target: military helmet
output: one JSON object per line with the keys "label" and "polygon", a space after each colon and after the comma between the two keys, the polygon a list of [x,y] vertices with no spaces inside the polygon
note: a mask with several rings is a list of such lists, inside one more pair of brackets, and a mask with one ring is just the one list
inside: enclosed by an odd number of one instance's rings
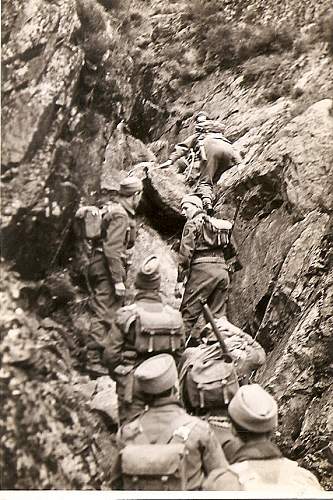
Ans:
{"label": "military helmet", "polygon": [[278,408],[275,399],[264,389],[258,384],[253,384],[240,387],[231,401],[228,408],[228,412],[231,418],[236,424],[242,428],[255,433],[263,433],[273,431],[277,425],[277,418]]}
{"label": "military helmet", "polygon": [[141,192],[143,188],[142,181],[138,178],[134,176],[128,176],[120,182],[120,186],[119,193],[120,195],[128,197],[131,196],[137,192]]}
{"label": "military helmet", "polygon": [[198,208],[199,209],[203,209],[203,206],[202,201],[200,197],[196,195],[186,195],[182,198],[181,202],[181,206],[185,205],[186,203],[191,204]]}
{"label": "military helmet", "polygon": [[169,354],[160,354],[147,359],[141,363],[134,373],[134,376],[138,384],[140,390],[146,394],[157,395],[170,389],[176,384],[178,376],[176,365],[173,357]]}
{"label": "military helmet", "polygon": [[135,283],[135,287],[140,289],[151,290],[159,290],[161,282],[161,277],[159,269],[159,265],[160,265],[158,257],[155,255],[149,255],[143,262],[136,276]]}
{"label": "military helmet", "polygon": [[195,118],[196,122],[199,122],[209,119],[209,117],[207,113],[203,111],[199,111],[201,112],[198,112]]}

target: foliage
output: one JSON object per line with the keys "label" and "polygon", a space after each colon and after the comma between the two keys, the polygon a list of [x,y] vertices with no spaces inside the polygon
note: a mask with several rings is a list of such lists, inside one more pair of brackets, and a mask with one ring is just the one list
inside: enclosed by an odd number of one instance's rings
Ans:
{"label": "foliage", "polygon": [[84,34],[86,35],[94,33],[102,32],[106,30],[106,25],[103,10],[99,4],[94,0],[76,0],[76,9]]}
{"label": "foliage", "polygon": [[76,0],[76,4],[77,14],[81,23],[83,43],[83,48],[87,59],[94,64],[98,64],[101,62],[104,55],[110,47],[111,41],[106,29],[106,23],[103,8],[94,0]]}
{"label": "foliage", "polygon": [[324,14],[321,23],[322,27],[322,31],[324,39],[328,44],[328,47],[331,54],[333,54],[333,9],[331,9]]}

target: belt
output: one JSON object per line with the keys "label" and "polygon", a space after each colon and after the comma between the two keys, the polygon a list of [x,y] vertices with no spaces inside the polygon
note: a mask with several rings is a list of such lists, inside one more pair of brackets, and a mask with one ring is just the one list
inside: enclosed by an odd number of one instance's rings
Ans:
{"label": "belt", "polygon": [[194,255],[194,259],[204,257],[222,257],[224,260],[224,250],[221,248],[215,248],[217,249],[213,249],[199,250],[195,251]]}

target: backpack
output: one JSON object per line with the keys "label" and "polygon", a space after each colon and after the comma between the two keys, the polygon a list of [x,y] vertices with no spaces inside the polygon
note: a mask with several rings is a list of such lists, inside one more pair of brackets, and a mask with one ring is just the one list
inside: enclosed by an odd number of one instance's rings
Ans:
{"label": "backpack", "polygon": [[159,303],[148,303],[143,306],[142,302],[136,306],[137,315],[135,327],[135,349],[140,353],[151,353],[155,354],[164,352],[173,354],[177,350],[183,345],[184,341],[183,322],[181,313],[170,306]]}
{"label": "backpack", "polygon": [[208,119],[196,125],[195,128],[196,132],[201,133],[210,133],[223,134],[224,130],[222,123],[216,120],[210,120]]}
{"label": "backpack", "polygon": [[210,346],[200,347],[201,351],[200,355],[198,353],[188,368],[185,381],[187,398],[192,408],[196,409],[226,407],[239,388],[238,377],[233,362],[227,362],[221,352],[220,347],[215,345]]}
{"label": "backpack", "polygon": [[209,246],[214,247],[226,247],[230,242],[232,226],[232,223],[227,220],[222,219],[218,219],[204,214],[203,220],[202,231],[202,236],[204,240]]}
{"label": "backpack", "polygon": [[[168,430],[167,437],[162,436],[159,443],[151,444],[140,425],[141,437],[143,442],[138,444],[129,444],[125,446],[121,452],[121,466],[124,490],[167,491],[185,491],[187,487],[186,466],[185,462],[187,454],[186,443],[192,429],[196,423],[191,418],[191,421],[182,425],[172,432],[171,436]],[[190,418],[186,415],[186,419]]]}
{"label": "backpack", "polygon": [[237,475],[242,491],[258,491],[271,492],[276,494],[283,493],[289,496],[302,496],[312,494],[317,497],[318,492],[323,490],[314,475],[301,467],[295,462],[285,458],[280,458],[271,460],[255,460],[239,462],[229,466],[229,469]]}
{"label": "backpack", "polygon": [[82,235],[85,239],[94,240],[99,239],[101,236],[102,216],[102,212],[98,207],[92,206],[84,206],[79,209],[76,213],[76,217],[82,221],[81,225]]}

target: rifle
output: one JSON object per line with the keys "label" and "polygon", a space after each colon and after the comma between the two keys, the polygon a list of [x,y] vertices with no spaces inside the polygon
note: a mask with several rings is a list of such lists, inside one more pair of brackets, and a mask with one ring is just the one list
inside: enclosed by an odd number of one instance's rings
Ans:
{"label": "rifle", "polygon": [[229,352],[220,330],[219,330],[212,313],[207,303],[202,300],[200,300],[204,316],[206,321],[210,323],[212,327],[212,329],[220,345],[223,356],[226,362],[230,363],[234,361],[233,360]]}

